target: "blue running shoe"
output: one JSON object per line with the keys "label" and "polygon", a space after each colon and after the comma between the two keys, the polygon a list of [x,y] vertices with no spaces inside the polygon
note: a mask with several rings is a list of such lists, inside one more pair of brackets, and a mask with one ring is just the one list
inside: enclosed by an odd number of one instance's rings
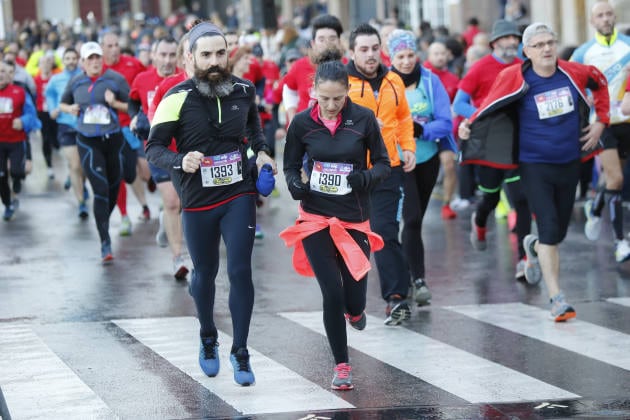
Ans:
{"label": "blue running shoe", "polygon": [[101,247],[101,254],[102,264],[104,265],[108,265],[112,263],[114,258],[112,252],[111,243],[107,241],[103,241]]}
{"label": "blue running shoe", "polygon": [[85,202],[83,202],[79,204],[78,209],[78,216],[81,220],[85,220],[87,219],[89,215],[88,208]]}
{"label": "blue running shoe", "polygon": [[15,209],[13,205],[10,205],[6,207],[3,215],[3,220],[5,221],[9,221],[13,219],[15,213]]}
{"label": "blue running shoe", "polygon": [[263,239],[264,237],[264,233],[260,225],[258,224],[256,224],[255,229],[255,239]]}
{"label": "blue running shoe", "polygon": [[247,348],[242,347],[237,350],[237,352],[230,355],[230,360],[233,367],[234,373],[234,379],[236,383],[242,386],[249,386],[255,384],[255,378],[249,362],[249,354]]}
{"label": "blue running shoe", "polygon": [[220,367],[218,352],[219,343],[216,337],[206,337],[208,338],[201,337],[200,341],[199,360],[200,367],[205,374],[210,377],[214,377],[218,374]]}

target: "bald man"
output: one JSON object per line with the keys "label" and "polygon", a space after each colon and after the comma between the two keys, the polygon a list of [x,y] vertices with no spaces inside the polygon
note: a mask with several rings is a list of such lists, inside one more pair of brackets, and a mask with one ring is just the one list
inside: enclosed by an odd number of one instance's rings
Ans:
{"label": "bald man", "polygon": [[616,262],[621,263],[630,259],[630,245],[624,237],[623,228],[622,200],[623,176],[622,168],[630,153],[630,117],[621,112],[621,103],[625,89],[627,77],[630,72],[630,37],[619,32],[615,26],[616,18],[613,6],[604,0],[593,4],[589,21],[596,31],[594,38],[579,47],[573,54],[572,61],[595,66],[604,74],[607,80],[610,99],[610,125],[603,133],[600,142],[604,149],[599,156],[605,179],[605,186],[599,188],[594,200],[587,201],[584,208],[586,216],[585,233],[588,239],[597,240],[601,230],[601,216],[604,206],[608,203],[611,222],[613,226],[614,251]]}

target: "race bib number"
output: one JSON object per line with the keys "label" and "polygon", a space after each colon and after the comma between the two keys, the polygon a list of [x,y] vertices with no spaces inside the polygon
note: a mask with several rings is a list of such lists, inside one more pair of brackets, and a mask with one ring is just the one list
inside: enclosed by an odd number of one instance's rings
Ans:
{"label": "race bib number", "polygon": [[0,97],[0,113],[5,114],[9,114],[13,113],[13,102],[12,98],[4,97]]}
{"label": "race bib number", "polygon": [[151,90],[147,92],[147,109],[150,107],[153,101],[153,99],[155,96],[155,90]]}
{"label": "race bib number", "polygon": [[89,106],[85,111],[83,118],[83,124],[95,124],[106,125],[110,123],[111,121],[109,110],[106,106],[99,104],[97,105]]}
{"label": "race bib number", "polygon": [[539,117],[541,119],[546,119],[570,113],[570,112],[574,111],[574,102],[569,87],[564,87],[562,88],[549,91],[536,95],[535,94],[535,99]]}
{"label": "race bib number", "polygon": [[346,176],[352,172],[353,165],[348,163],[336,163],[315,161],[313,167],[310,179],[310,184],[311,190],[318,191],[326,194],[337,195],[345,195],[351,192],[352,188],[348,184]]}
{"label": "race bib number", "polygon": [[235,151],[230,153],[202,158],[201,167],[202,187],[214,187],[234,184],[243,180],[242,171],[242,157],[239,151]]}

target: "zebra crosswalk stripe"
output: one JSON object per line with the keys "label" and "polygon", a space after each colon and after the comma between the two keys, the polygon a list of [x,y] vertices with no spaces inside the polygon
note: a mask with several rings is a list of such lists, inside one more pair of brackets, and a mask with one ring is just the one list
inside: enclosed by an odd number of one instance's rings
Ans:
{"label": "zebra crosswalk stripe", "polygon": [[[358,331],[348,328],[348,340],[349,346],[472,403],[502,403],[531,401],[576,399],[580,396],[444,343],[404,328],[384,326],[381,319],[369,316],[365,331]],[[287,312],[278,314],[319,334],[325,335],[322,319],[322,312]]]}
{"label": "zebra crosswalk stripe", "polygon": [[256,386],[242,387],[234,383],[229,355],[232,339],[227,333],[219,331],[219,356],[221,367],[218,377],[208,378],[201,370],[198,364],[199,330],[197,320],[191,316],[170,318],[112,320],[113,322],[146,346],[158,354],[230,405],[243,414],[259,414],[330,409],[354,408],[354,406],[289,369],[249,347],[252,368],[256,377]]}
{"label": "zebra crosswalk stripe", "polygon": [[614,297],[606,299],[609,302],[624,306],[630,307],[630,297]]}
{"label": "zebra crosswalk stripe", "polygon": [[520,303],[506,303],[502,304],[467,305],[445,307],[450,310],[480,321],[571,351],[630,371],[630,335],[629,335],[580,320],[572,320],[566,323],[555,323],[549,320],[549,311]]}
{"label": "zebra crosswalk stripe", "polygon": [[108,407],[35,333],[28,325],[18,324],[0,326],[0,384],[12,417],[16,419],[30,418],[37,419],[53,418],[76,419],[111,419],[117,417]]}

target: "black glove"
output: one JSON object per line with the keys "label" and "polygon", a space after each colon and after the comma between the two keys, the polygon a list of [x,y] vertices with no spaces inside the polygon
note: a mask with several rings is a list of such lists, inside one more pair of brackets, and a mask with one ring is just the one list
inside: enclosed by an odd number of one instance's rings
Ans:
{"label": "black glove", "polygon": [[134,130],[134,134],[142,140],[148,139],[151,126],[149,121],[146,115],[142,111],[137,114],[136,126]]}
{"label": "black glove", "polygon": [[371,178],[371,174],[366,170],[362,171],[354,171],[347,175],[347,181],[354,191],[358,192],[367,190],[369,186]]}
{"label": "black glove", "polygon": [[302,182],[300,178],[296,178],[287,183],[289,191],[291,195],[294,200],[301,200],[305,199],[309,195],[310,189],[310,184]]}
{"label": "black glove", "polygon": [[414,138],[417,138],[422,137],[423,133],[423,126],[420,124],[414,121],[413,124],[414,134],[413,132]]}

